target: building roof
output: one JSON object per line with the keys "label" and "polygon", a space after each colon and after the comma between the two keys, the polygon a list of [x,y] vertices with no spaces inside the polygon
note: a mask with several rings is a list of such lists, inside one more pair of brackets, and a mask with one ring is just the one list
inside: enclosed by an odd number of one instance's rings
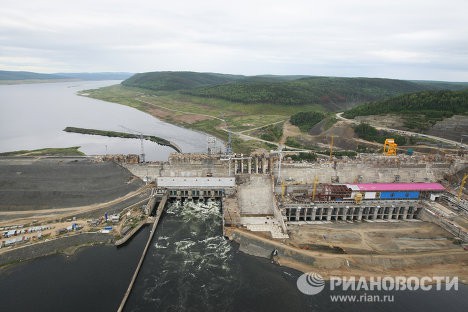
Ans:
{"label": "building roof", "polygon": [[356,184],[359,188],[360,191],[444,191],[445,189],[441,184],[437,183],[366,183],[362,184]]}

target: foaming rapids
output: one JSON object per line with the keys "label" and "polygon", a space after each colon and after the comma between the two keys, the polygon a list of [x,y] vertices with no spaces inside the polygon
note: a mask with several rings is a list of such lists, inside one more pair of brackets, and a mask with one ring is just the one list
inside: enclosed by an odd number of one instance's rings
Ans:
{"label": "foaming rapids", "polygon": [[[147,260],[160,269],[151,272],[145,279],[152,279],[145,291],[144,298],[157,306],[171,307],[177,310],[196,306],[203,307],[213,302],[213,297],[217,297],[223,294],[228,298],[227,293],[231,279],[230,271],[232,267],[233,249],[231,243],[222,236],[222,218],[220,206],[220,202],[214,201],[208,201],[207,203],[187,201],[183,203],[179,202],[172,203],[167,206],[166,213],[159,226],[153,243],[154,247]],[[230,300],[224,300],[223,305],[228,304]]]}

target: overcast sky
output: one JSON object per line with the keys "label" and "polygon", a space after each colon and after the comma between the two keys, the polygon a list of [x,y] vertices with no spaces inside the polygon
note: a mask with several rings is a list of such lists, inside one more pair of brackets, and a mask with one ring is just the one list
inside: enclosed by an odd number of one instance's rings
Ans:
{"label": "overcast sky", "polygon": [[169,70],[184,70],[241,74],[296,74],[338,76],[358,76],[457,81],[468,81],[468,1],[464,0],[272,0],[239,0],[233,1],[175,0],[0,0],[0,69],[45,72],[121,71],[138,72]]}

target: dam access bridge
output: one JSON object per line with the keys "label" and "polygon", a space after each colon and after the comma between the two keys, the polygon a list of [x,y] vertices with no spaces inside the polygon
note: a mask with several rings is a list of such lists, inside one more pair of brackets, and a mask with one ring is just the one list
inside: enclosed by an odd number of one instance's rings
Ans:
{"label": "dam access bridge", "polygon": [[232,194],[236,186],[235,177],[158,177],[156,180],[156,186],[159,192],[166,191],[169,199],[182,201],[187,200],[194,200],[205,201],[209,199],[221,199],[223,196]]}

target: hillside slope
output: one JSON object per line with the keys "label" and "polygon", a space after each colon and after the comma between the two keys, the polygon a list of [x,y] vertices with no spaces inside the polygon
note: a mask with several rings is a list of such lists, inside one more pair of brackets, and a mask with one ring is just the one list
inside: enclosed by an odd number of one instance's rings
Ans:
{"label": "hillside slope", "polygon": [[4,71],[0,70],[0,81],[10,81],[33,80],[85,80],[89,81],[106,80],[123,80],[128,78],[133,75],[131,73],[117,72],[107,72],[85,73],[61,73],[47,74],[31,72],[21,71]]}
{"label": "hillside slope", "polygon": [[380,101],[365,103],[345,112],[343,116],[347,118],[353,118],[357,116],[378,115],[394,113],[405,114],[423,114],[429,117],[450,117],[456,114],[464,114],[468,113],[468,90],[462,91],[448,91],[426,91],[403,95]]}
{"label": "hillside slope", "polygon": [[122,82],[122,85],[126,86],[144,88],[159,91],[170,91],[191,89],[199,87],[228,83],[243,78],[243,76],[229,75],[210,73],[182,72],[172,72],[169,71],[165,72],[159,72],[139,73]]}
{"label": "hillside slope", "polygon": [[309,77],[291,81],[275,82],[243,82],[243,81],[227,84],[194,89],[186,92],[189,94],[197,96],[219,98],[235,102],[250,103],[267,103],[289,105],[321,104],[328,110],[334,111],[349,107],[354,104],[366,101],[386,98],[404,93],[424,90],[426,88],[413,82],[389,79],[367,78]]}
{"label": "hillside slope", "polygon": [[61,76],[63,75],[51,74],[43,74],[31,72],[23,71],[6,71],[0,70],[0,80],[30,80],[35,79],[33,80],[40,79],[65,79],[68,77]]}
{"label": "hillside slope", "polygon": [[[362,104],[347,111],[342,115],[346,118],[353,118],[358,117],[362,121],[369,119],[379,120],[383,118],[391,120],[400,121],[403,125],[393,128],[400,128],[406,130],[411,130],[419,132],[432,133],[442,137],[453,139],[457,137],[467,129],[466,127],[468,116],[468,90],[463,91],[427,91],[410,94],[406,94],[385,100]],[[451,122],[446,118],[456,117]]]}

